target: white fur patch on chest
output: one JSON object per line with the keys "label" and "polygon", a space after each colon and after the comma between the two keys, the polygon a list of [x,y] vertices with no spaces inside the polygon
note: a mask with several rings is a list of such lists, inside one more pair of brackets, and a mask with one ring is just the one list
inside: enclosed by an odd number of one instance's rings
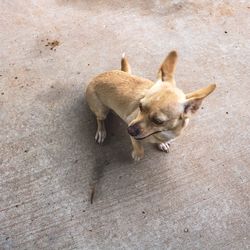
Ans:
{"label": "white fur patch on chest", "polygon": [[166,138],[166,142],[167,141],[174,139],[176,136],[176,134],[171,131],[164,131],[160,133],[161,137]]}
{"label": "white fur patch on chest", "polygon": [[161,132],[153,135],[153,137],[157,140],[159,140],[159,142],[168,142],[174,140],[176,138],[176,134],[171,131],[163,131]]}

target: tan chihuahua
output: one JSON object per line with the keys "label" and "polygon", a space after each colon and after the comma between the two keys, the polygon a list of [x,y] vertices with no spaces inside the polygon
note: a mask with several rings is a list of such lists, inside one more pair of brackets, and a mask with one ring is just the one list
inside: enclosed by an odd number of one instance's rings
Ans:
{"label": "tan chihuahua", "polygon": [[188,94],[184,94],[182,90],[176,87],[174,76],[177,59],[177,55],[176,51],[172,51],[168,55],[159,69],[156,83],[151,81],[137,76],[131,75],[131,68],[123,53],[121,64],[121,70],[115,70],[103,73],[95,77],[89,84],[86,91],[86,97],[90,108],[96,116],[97,122],[97,131],[94,139],[99,143],[103,142],[106,136],[106,131],[104,121],[109,111],[112,110],[122,119],[128,124],[128,132],[130,136],[133,148],[132,155],[133,159],[137,161],[144,157],[144,150],[141,141],[146,141],[156,144],[161,151],[169,152],[169,142],[179,136],[187,125],[192,114],[194,114],[199,108],[203,99],[216,89],[215,83]]}

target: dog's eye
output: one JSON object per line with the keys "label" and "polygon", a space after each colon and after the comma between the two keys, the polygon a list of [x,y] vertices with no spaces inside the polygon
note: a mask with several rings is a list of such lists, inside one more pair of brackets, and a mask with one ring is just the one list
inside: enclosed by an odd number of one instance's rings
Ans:
{"label": "dog's eye", "polygon": [[152,122],[156,124],[156,125],[160,125],[164,123],[164,121],[160,120],[159,119],[154,117],[153,119],[152,117]]}

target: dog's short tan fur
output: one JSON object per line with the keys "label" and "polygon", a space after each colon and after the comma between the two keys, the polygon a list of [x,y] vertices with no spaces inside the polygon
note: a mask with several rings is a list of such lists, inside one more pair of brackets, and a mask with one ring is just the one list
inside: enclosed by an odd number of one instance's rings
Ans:
{"label": "dog's short tan fur", "polygon": [[144,150],[142,145],[142,141],[146,141],[157,144],[159,149],[165,152],[169,152],[169,142],[179,136],[187,125],[190,117],[194,113],[198,110],[203,99],[211,93],[217,85],[213,84],[191,93],[185,95],[182,90],[176,87],[174,76],[177,58],[177,53],[173,50],[166,58],[159,69],[156,83],[151,81],[137,76],[131,75],[131,68],[127,60],[123,55],[121,63],[121,70],[115,70],[103,73],[97,76],[89,83],[86,93],[86,97],[90,108],[96,116],[97,120],[97,130],[95,138],[98,143],[102,143],[106,136],[106,131],[104,121],[109,111],[112,110],[119,116],[129,125],[128,129],[133,147],[132,156],[134,160],[140,160],[144,155]]}

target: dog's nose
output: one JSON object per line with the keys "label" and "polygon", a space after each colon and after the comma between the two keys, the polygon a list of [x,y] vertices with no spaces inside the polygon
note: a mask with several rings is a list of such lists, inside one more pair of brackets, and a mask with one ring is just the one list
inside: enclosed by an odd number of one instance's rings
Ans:
{"label": "dog's nose", "polygon": [[140,130],[139,126],[135,124],[136,125],[133,125],[128,127],[128,133],[132,136],[136,136],[140,134]]}

